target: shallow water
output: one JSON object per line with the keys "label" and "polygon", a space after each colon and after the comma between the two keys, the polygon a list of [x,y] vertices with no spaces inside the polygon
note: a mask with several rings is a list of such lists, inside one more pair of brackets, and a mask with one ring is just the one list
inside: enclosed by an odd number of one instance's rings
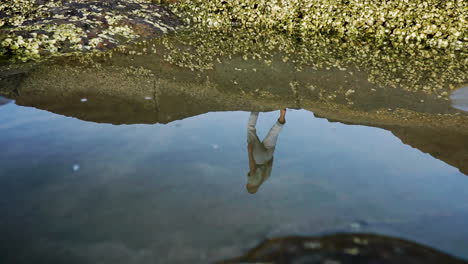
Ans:
{"label": "shallow water", "polygon": [[[410,239],[467,259],[468,235],[465,224],[468,217],[468,178],[457,169],[404,143],[389,131],[378,128],[329,122],[305,110],[288,110],[285,125],[279,137],[271,176],[254,196],[246,191],[248,164],[246,129],[249,113],[241,111],[208,113],[174,121],[164,125],[116,125],[93,123],[32,108],[8,104],[0,107],[0,147],[0,197],[3,216],[0,225],[4,263],[57,263],[61,262],[74,263],[202,263],[238,255],[264,238],[295,234],[313,234],[340,231],[382,233]],[[260,114],[257,128],[261,138],[278,118],[278,111]]]}

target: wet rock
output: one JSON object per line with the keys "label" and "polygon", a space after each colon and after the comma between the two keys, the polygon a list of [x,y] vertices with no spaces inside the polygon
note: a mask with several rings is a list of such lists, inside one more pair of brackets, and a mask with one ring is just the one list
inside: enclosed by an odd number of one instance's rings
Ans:
{"label": "wet rock", "polygon": [[364,1],[356,0],[340,1],[318,0],[279,0],[275,1],[265,0],[250,0],[234,1],[214,0],[210,1],[202,0],[179,0],[177,10],[181,16],[185,16],[188,22],[218,30],[236,27],[242,27],[248,30],[255,28],[267,28],[297,36],[305,37],[318,34],[335,35],[347,40],[366,39],[370,41],[403,49],[410,48],[424,49],[428,47],[442,49],[466,49],[466,5],[466,1],[452,0],[441,1],[437,0],[415,0],[402,2],[397,0],[380,1],[376,0]]}
{"label": "wet rock", "polygon": [[26,0],[15,3],[8,2],[0,4],[0,15],[4,17],[2,27],[0,23],[0,55],[12,56],[24,60],[43,56],[110,49],[122,44],[147,38],[153,38],[174,30],[183,23],[166,7],[156,4],[149,0],[74,0],[38,1]]}
{"label": "wet rock", "polygon": [[[440,263],[449,264],[468,263],[428,247],[411,242],[395,238],[377,235],[359,234],[340,234],[318,237],[289,237],[272,239],[265,241],[256,247],[250,250],[243,256],[229,260],[221,261],[218,263],[274,263],[301,264],[305,263],[310,264],[335,264],[339,263],[343,264],[352,263],[369,264],[373,263],[390,264],[414,264],[418,263],[433,264]],[[311,243],[318,246],[310,247]]]}
{"label": "wet rock", "polygon": [[[204,71],[222,67],[223,63],[216,61],[230,57],[242,56],[243,60],[259,61],[267,65],[272,65],[280,63],[287,63],[294,67],[297,77],[296,81],[302,84],[302,78],[308,76],[307,68],[327,69],[329,74],[347,76],[350,80],[363,73],[369,74],[366,79],[382,88],[392,88],[427,93],[440,93],[441,99],[445,99],[449,90],[454,89],[468,81],[467,53],[432,49],[417,50],[411,49],[398,49],[382,46],[366,41],[344,41],[337,37],[325,36],[302,37],[299,43],[296,38],[270,30],[262,29],[251,30],[247,32],[243,29],[231,30],[227,32],[217,31],[211,31],[208,35],[206,29],[198,29],[165,36],[163,44],[168,52],[166,61],[177,66],[197,70]],[[336,84],[343,86],[338,97],[355,102],[362,97],[364,87],[345,87],[341,84]],[[229,74],[236,77],[234,81],[241,86],[246,84],[244,76],[249,74],[243,70]],[[382,90],[375,87],[369,87],[370,92],[376,92],[376,96],[382,97],[378,101],[388,101],[387,95],[378,95]],[[319,93],[323,88],[314,84],[308,84],[308,90],[312,93]],[[336,98],[334,94],[324,94],[324,98]],[[296,87],[298,83],[290,83],[291,89]],[[258,67],[248,70],[256,72]],[[399,107],[395,104],[392,108]]]}

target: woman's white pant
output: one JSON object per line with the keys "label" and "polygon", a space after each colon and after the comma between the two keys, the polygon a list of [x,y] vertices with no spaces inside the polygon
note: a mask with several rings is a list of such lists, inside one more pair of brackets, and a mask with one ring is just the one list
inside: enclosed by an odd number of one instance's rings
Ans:
{"label": "woman's white pant", "polygon": [[283,125],[277,121],[272,127],[262,142],[258,137],[256,131],[256,125],[259,114],[259,112],[251,112],[250,117],[248,122],[247,133],[247,140],[249,144],[253,144],[253,150],[254,158],[257,164],[262,164],[272,159],[274,150],[275,149],[278,137],[282,129]]}

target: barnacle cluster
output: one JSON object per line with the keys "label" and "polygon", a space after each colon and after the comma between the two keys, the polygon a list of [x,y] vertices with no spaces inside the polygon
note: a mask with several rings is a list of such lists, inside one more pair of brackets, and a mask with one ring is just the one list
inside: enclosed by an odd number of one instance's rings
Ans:
{"label": "barnacle cluster", "polygon": [[4,17],[0,23],[0,55],[6,55],[23,60],[38,58],[42,55],[70,54],[75,52],[94,51],[112,48],[119,44],[126,43],[135,39],[153,37],[174,30],[180,23],[174,15],[165,8],[155,4],[150,0],[104,0],[100,1],[92,0],[67,1],[61,0],[45,1],[41,0],[17,0],[0,2],[0,17]]}
{"label": "barnacle cluster", "polygon": [[160,42],[165,48],[164,56],[166,61],[181,67],[202,71],[212,69],[223,60],[237,56],[247,60],[259,60],[269,65],[278,60],[290,64],[298,73],[307,67],[313,69],[332,69],[351,72],[358,71],[366,73],[368,77],[368,81],[382,87],[399,88],[410,91],[422,91],[446,97],[448,91],[468,82],[468,54],[463,52],[434,49],[398,49],[364,41],[346,41],[340,38],[325,36],[319,36],[297,37],[285,34],[275,34],[274,30],[263,29],[247,31],[243,29],[221,30],[208,31],[191,29],[174,35],[168,35],[155,41]]}
{"label": "barnacle cluster", "polygon": [[466,47],[468,38],[467,29],[468,2],[464,0],[358,0],[210,0],[178,0],[174,8],[175,12],[184,18],[187,23],[202,25],[215,29],[235,27],[252,28],[256,27],[273,29],[304,37],[316,34],[334,35],[346,39],[363,39],[400,48],[408,47],[413,48],[448,48],[460,50]]}
{"label": "barnacle cluster", "polygon": [[24,21],[40,17],[47,15],[47,10],[54,7],[61,6],[59,0],[42,1],[46,3],[42,4],[43,5],[36,4],[37,0],[15,0],[13,1],[2,1],[0,4],[0,27],[5,26],[20,26]]}

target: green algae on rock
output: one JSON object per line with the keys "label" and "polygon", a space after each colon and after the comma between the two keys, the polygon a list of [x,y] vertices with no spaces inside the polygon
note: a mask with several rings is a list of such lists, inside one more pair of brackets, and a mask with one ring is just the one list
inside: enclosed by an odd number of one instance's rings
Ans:
{"label": "green algae on rock", "polygon": [[68,1],[62,0],[49,1],[45,0],[23,0],[19,1],[10,1],[0,4],[0,55],[7,55],[21,60],[36,59],[43,55],[68,54],[75,52],[82,52],[109,49],[130,41],[145,38],[151,38],[176,29],[181,23],[170,10],[165,7],[155,4],[149,0],[105,0],[101,1],[85,0]]}
{"label": "green algae on rock", "polygon": [[459,50],[467,47],[467,25],[468,2],[463,0],[413,0],[409,1],[391,0],[385,1],[371,0],[239,0],[178,0],[174,9],[176,13],[184,17],[186,23],[199,24],[213,28],[223,28],[238,27],[249,28],[256,27],[273,29],[301,36],[309,36],[317,33],[335,35],[345,39],[364,39],[384,44],[390,44],[395,47],[442,48],[449,48]]}

